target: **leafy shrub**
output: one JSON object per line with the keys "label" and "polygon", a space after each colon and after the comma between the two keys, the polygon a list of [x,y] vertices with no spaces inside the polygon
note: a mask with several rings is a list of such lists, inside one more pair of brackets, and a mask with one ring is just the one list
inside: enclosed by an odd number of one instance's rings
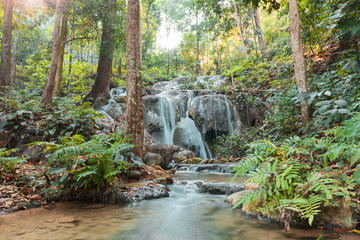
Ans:
{"label": "leafy shrub", "polygon": [[[278,146],[268,141],[255,141],[249,145],[249,153],[243,160],[241,166],[237,168],[237,175],[243,176],[250,171],[250,178],[247,182],[258,184],[259,188],[240,197],[238,205],[243,204],[260,203],[260,212],[265,215],[276,212],[283,215],[307,219],[311,226],[315,216],[320,212],[323,206],[338,206],[337,197],[341,197],[348,201],[359,196],[360,170],[356,169],[351,178],[348,177],[347,169],[360,166],[360,157],[359,138],[360,114],[356,114],[352,119],[345,121],[343,126],[334,128],[326,132],[328,136],[319,139],[294,137],[285,140]],[[291,218],[282,220],[289,222]],[[354,202],[359,207],[358,203]]]}
{"label": "leafy shrub", "polygon": [[91,108],[90,103],[85,103],[79,106],[75,105],[70,99],[65,99],[58,102],[56,106],[49,110],[48,114],[42,116],[41,120],[38,123],[38,130],[44,130],[44,139],[55,139],[64,135],[68,135],[81,134],[88,138],[94,133],[94,129],[95,119],[102,115]]}
{"label": "leafy shrub", "polygon": [[45,151],[47,154],[49,169],[46,173],[47,177],[51,177],[54,180],[49,180],[51,186],[45,190],[59,193],[63,190],[69,191],[74,190],[80,191],[89,187],[96,187],[98,191],[103,190],[110,186],[116,175],[125,171],[129,166],[124,157],[129,154],[128,151],[134,146],[128,143],[129,137],[125,136],[123,132],[119,132],[111,135],[98,134],[91,137],[91,140],[85,141],[83,136],[79,135],[75,135],[71,137],[63,137],[60,144],[49,142],[36,142],[32,144],[46,147]]}
{"label": "leafy shrub", "polygon": [[15,166],[24,162],[25,162],[25,159],[16,156],[12,156],[12,153],[16,152],[16,149],[6,150],[8,149],[0,149],[0,183],[2,183],[2,172],[4,172],[13,173],[15,169]]}
{"label": "leafy shrub", "polygon": [[36,134],[47,140],[54,140],[64,135],[68,135],[81,134],[88,138],[94,133],[94,129],[95,119],[103,115],[92,109],[89,103],[85,103],[81,105],[74,101],[68,98],[55,98],[53,106],[51,108],[42,106],[39,105],[40,97],[28,91],[14,92],[9,93],[6,97],[1,98],[0,111],[7,113],[5,125],[5,129],[12,132],[12,137],[19,137],[23,140],[26,136],[27,132],[23,131],[29,127],[36,129]]}
{"label": "leafy shrub", "polygon": [[261,136],[258,129],[254,128],[248,128],[240,134],[238,135],[224,136],[218,137],[215,146],[214,144],[214,149],[216,153],[219,157],[223,157],[228,158],[232,157],[236,158],[239,157],[243,157],[248,149],[248,143],[255,140],[260,138]]}

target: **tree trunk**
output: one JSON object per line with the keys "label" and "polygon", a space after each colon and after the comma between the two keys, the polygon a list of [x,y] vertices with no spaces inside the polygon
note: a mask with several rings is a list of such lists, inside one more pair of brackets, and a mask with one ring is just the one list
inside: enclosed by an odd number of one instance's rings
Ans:
{"label": "tree trunk", "polygon": [[256,58],[259,58],[258,54],[258,50],[257,37],[257,32],[254,19],[251,20],[252,24],[254,37],[255,47]]}
{"label": "tree trunk", "polygon": [[255,8],[254,11],[254,18],[257,31],[260,48],[261,51],[263,56],[266,57],[267,55],[267,48],[265,40],[263,33],[260,16],[260,12],[258,8]]}
{"label": "tree trunk", "polygon": [[[199,42],[199,38],[198,19],[196,16],[196,74],[199,75],[201,70],[199,55],[200,55]],[[197,17],[197,12],[196,15]]]}
{"label": "tree trunk", "polygon": [[235,10],[237,22],[238,27],[239,31],[239,34],[240,36],[243,49],[246,59],[249,59],[248,52],[247,54],[247,49],[245,44],[242,30],[241,25],[240,17],[238,12],[235,0],[233,0],[233,2]]}
{"label": "tree trunk", "polygon": [[122,65],[121,67],[122,63],[122,53],[120,50],[119,56],[119,60],[118,71],[118,75],[121,76],[122,72]]}
{"label": "tree trunk", "polygon": [[218,65],[217,65],[219,72],[220,75],[221,73],[221,48],[219,43],[217,43],[218,56],[218,60],[216,61],[218,61]]}
{"label": "tree trunk", "polygon": [[223,35],[223,36],[226,43],[227,50],[229,62],[229,65],[231,73],[231,78],[232,86],[234,86],[233,70],[231,58],[229,46],[228,41],[225,35],[225,31]]}
{"label": "tree trunk", "polygon": [[88,101],[94,103],[100,100],[104,100],[109,98],[110,94],[109,89],[111,76],[114,47],[113,22],[115,19],[116,8],[112,5],[116,4],[116,0],[112,2],[107,2],[105,6],[111,14],[110,19],[104,19],[100,49],[100,54],[98,63],[97,74],[95,82],[89,94],[85,97],[85,101]]}
{"label": "tree trunk", "polygon": [[63,72],[63,67],[65,50],[65,46],[67,35],[68,16],[67,15],[63,15],[62,22],[61,33],[59,50],[58,57],[57,72],[56,70],[55,82],[54,95],[58,97],[60,93],[61,87],[62,78]]}
{"label": "tree trunk", "polygon": [[18,45],[19,35],[19,31],[20,30],[16,29],[14,35],[14,46],[12,56],[11,74],[11,85],[13,86],[15,82],[16,72],[16,65],[17,59]]}
{"label": "tree trunk", "polygon": [[[292,50],[293,54],[295,73],[295,77],[296,83],[299,93],[309,92],[310,90],[308,81],[307,77],[305,60],[300,31],[299,13],[298,11],[297,0],[289,0],[290,27],[290,37]],[[308,105],[306,101],[301,101],[301,120],[306,127],[311,119],[311,109],[309,105]]]}
{"label": "tree trunk", "polygon": [[83,62],[83,48],[81,45],[80,49],[79,60],[79,62]]}
{"label": "tree trunk", "polygon": [[131,135],[132,137],[132,142],[135,146],[133,150],[134,153],[141,158],[143,157],[144,139],[144,121],[142,99],[141,72],[141,43],[139,40],[141,36],[140,19],[140,0],[128,0],[126,39],[126,52],[127,72],[126,76],[127,84],[127,113],[125,126],[126,134]]}
{"label": "tree trunk", "polygon": [[167,76],[169,76],[170,70],[170,51],[171,50],[167,49]]}
{"label": "tree trunk", "polygon": [[6,0],[5,2],[4,11],[3,30],[2,34],[1,47],[1,55],[0,78],[0,90],[1,92],[1,87],[6,86],[10,86],[11,84],[11,55],[12,33],[12,26],[13,14],[14,0]]}
{"label": "tree trunk", "polygon": [[146,33],[146,39],[144,52],[142,57],[142,61],[145,62],[146,58],[147,52],[151,38],[151,37],[153,30],[152,28],[150,32],[150,25],[149,18],[151,7],[154,1],[155,0],[149,0],[148,2],[148,6],[146,14],[146,24],[147,28]]}
{"label": "tree trunk", "polygon": [[[67,95],[69,98],[70,94],[70,80],[72,69],[73,50],[72,45],[72,41],[71,40],[70,45],[69,56],[70,54],[69,61],[69,69],[68,73],[67,90]],[[75,34],[75,30],[74,26],[72,26],[71,37],[73,39]]]}
{"label": "tree trunk", "polygon": [[54,33],[52,51],[52,57],[49,74],[48,78],[47,83],[44,89],[41,100],[41,103],[47,105],[52,103],[54,87],[55,87],[55,77],[57,69],[58,60],[58,56],[60,39],[60,26],[61,18],[62,4],[62,0],[57,0],[56,3],[55,23],[54,24]]}

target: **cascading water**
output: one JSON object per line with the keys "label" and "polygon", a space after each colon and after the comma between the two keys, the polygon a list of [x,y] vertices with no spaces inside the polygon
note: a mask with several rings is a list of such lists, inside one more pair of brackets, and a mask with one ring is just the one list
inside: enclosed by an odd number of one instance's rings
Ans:
{"label": "cascading water", "polygon": [[[157,141],[167,144],[174,144],[193,151],[199,157],[204,159],[213,158],[213,154],[205,140],[213,141],[219,136],[224,134],[229,135],[240,128],[240,123],[237,116],[232,114],[232,108],[226,96],[214,94],[212,90],[182,90],[184,81],[188,82],[190,78],[184,77],[180,77],[168,82],[161,82],[154,85],[151,91],[155,93],[143,97],[145,128],[149,134]],[[110,94],[112,98],[107,105],[102,108],[108,115],[114,118],[119,117],[123,110],[118,100],[126,95],[126,87],[111,89]],[[190,85],[194,86],[203,85],[209,89],[219,86],[225,82],[225,78],[221,76],[207,76],[203,77],[199,77]]]}

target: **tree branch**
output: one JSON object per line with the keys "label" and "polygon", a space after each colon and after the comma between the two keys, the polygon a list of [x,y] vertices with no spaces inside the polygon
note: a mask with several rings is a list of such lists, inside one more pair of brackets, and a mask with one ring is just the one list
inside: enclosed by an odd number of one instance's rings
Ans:
{"label": "tree branch", "polygon": [[91,37],[79,37],[77,38],[73,38],[66,41],[65,44],[66,44],[73,41],[78,40],[82,40],[87,39],[88,40],[92,40],[95,38]]}

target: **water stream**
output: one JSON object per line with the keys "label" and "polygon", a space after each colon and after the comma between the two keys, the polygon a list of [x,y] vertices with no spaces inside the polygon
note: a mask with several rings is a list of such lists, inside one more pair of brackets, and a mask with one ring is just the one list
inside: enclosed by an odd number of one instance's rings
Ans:
{"label": "water stream", "polygon": [[[289,233],[284,233],[281,225],[268,223],[252,218],[245,217],[238,209],[232,210],[224,201],[225,195],[214,195],[198,193],[196,184],[191,184],[191,180],[195,180],[226,182],[233,176],[229,174],[203,173],[193,173],[183,172],[176,177],[179,181],[188,180],[189,184],[180,184],[171,186],[170,198],[165,198],[145,201],[124,206],[108,205],[98,208],[97,206],[73,203],[64,203],[48,209],[34,209],[0,217],[0,239],[22,239],[33,240],[49,239],[53,240],[60,239],[79,239],[140,240],[232,240],[238,239],[245,240],[262,240],[285,239],[289,240],[302,239],[317,239],[321,234],[327,239],[351,240],[359,239],[357,235],[344,233],[340,234],[319,229],[311,230],[294,229]],[[236,182],[242,182],[245,180],[240,178]]]}

